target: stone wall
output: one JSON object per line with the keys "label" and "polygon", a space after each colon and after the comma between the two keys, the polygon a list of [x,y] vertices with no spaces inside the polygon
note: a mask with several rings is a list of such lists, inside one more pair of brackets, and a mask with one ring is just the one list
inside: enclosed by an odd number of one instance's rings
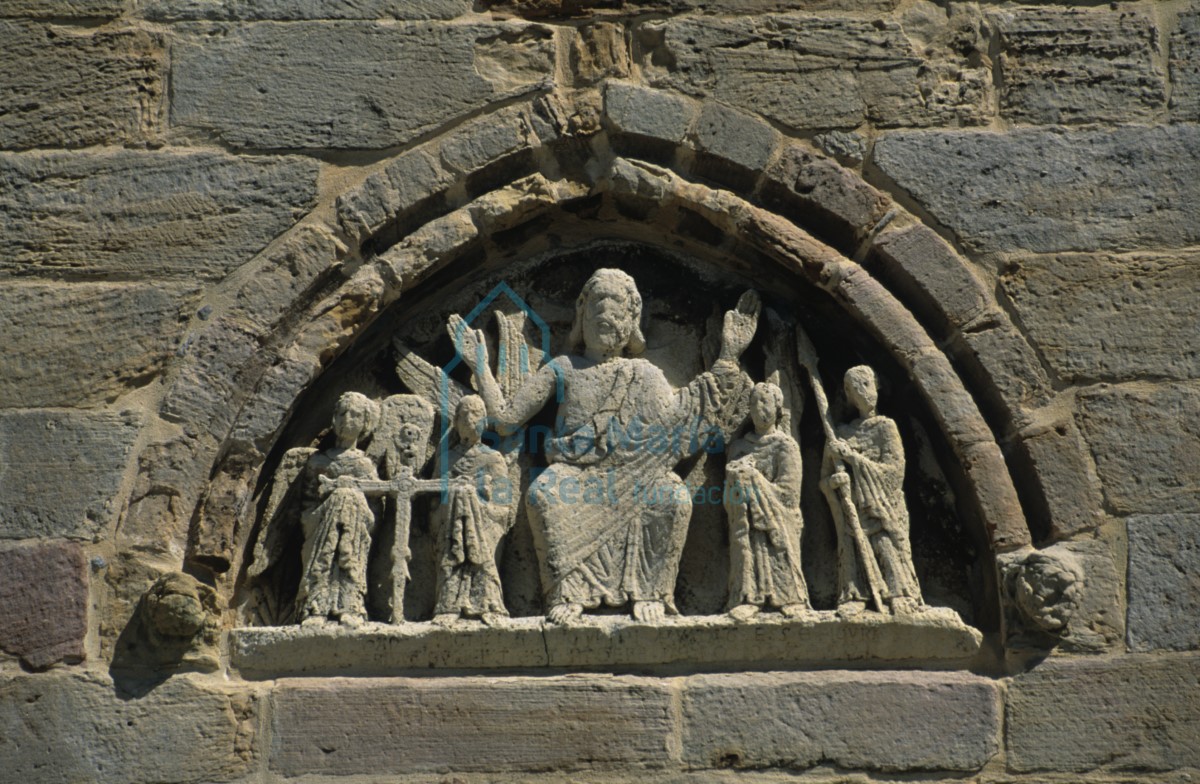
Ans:
{"label": "stone wall", "polygon": [[[0,767],[12,781],[292,781],[614,781],[861,780],[1170,782],[1200,775],[1200,139],[1200,6],[1187,0],[1029,5],[916,0],[514,0],[508,3],[424,0],[9,0],[0,5],[0,725]],[[394,677],[245,677],[230,665],[230,644],[264,464],[293,422],[296,401],[399,300],[461,261],[539,248],[550,228],[566,237],[617,236],[740,260],[788,257],[884,346],[929,403],[977,522],[980,578],[995,618],[980,617],[985,651],[953,672],[931,656],[900,667],[714,673],[697,669],[406,674]],[[1003,588],[1005,564],[1030,552],[1067,555],[1083,572],[1078,627],[1065,637],[1024,639]],[[210,652],[168,672],[146,659],[135,627],[154,581],[181,571],[200,579],[186,598],[218,606]]]}

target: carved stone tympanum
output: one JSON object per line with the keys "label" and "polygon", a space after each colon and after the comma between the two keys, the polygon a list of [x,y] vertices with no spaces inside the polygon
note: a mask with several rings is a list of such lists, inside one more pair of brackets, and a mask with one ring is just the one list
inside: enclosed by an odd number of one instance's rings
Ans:
{"label": "carved stone tympanum", "polygon": [[[234,655],[240,666],[267,671],[288,657],[284,672],[328,667],[343,657],[383,657],[371,667],[490,666],[672,662],[709,638],[716,646],[705,661],[739,661],[748,645],[766,655],[805,659],[881,656],[963,659],[977,649],[980,637],[947,608],[926,608],[911,552],[904,446],[897,421],[879,413],[877,373],[865,364],[844,371],[845,404],[832,410],[817,369],[817,350],[785,309],[770,309],[760,331],[761,297],[747,290],[733,309],[678,327],[658,316],[656,336],[692,335],[692,361],[653,349],[640,285],[626,271],[592,266],[571,306],[554,311],[561,336],[504,283],[465,317],[431,315],[424,350],[448,356],[429,333],[449,334],[453,352],[444,370],[424,359],[397,333],[395,374],[408,392],[374,399],[355,391],[338,394],[330,430],[281,455],[247,574],[260,585],[260,623],[301,627],[281,635],[239,631]],[[680,577],[683,556],[697,525],[720,537],[705,569]],[[713,597],[708,614],[680,613],[680,598],[695,603],[697,590]],[[818,520],[817,556],[807,551],[806,518]],[[816,417],[804,418],[805,374],[816,402]],[[813,570],[826,606],[836,601],[836,610],[814,608]],[[488,304],[505,291],[511,298],[507,311]],[[525,334],[531,324],[542,330],[540,347]],[[937,635],[949,635],[940,651],[928,647]],[[640,641],[632,627],[663,636]],[[476,321],[493,318],[495,338]],[[751,371],[769,380],[754,385]]]}

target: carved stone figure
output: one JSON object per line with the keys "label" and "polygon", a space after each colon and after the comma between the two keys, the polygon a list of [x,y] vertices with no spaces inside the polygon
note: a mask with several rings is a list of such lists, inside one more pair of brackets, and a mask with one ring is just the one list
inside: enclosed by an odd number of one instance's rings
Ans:
{"label": "carved stone figure", "polygon": [[635,619],[653,623],[676,611],[672,595],[691,511],[691,498],[686,486],[673,470],[682,459],[701,450],[705,435],[737,421],[751,383],[737,362],[754,335],[761,306],[756,294],[748,291],[725,317],[720,355],[709,370],[680,390],[673,389],[659,368],[638,356],[646,347],[641,328],[642,299],[632,278],[621,270],[599,269],[586,282],[576,302],[576,316],[569,342],[572,354],[557,357],[526,378],[516,391],[506,397],[492,374],[482,333],[471,329],[457,315],[450,319],[450,334],[472,371],[493,423],[502,435],[513,432],[537,414],[558,393],[556,427],[547,449],[548,468],[532,482],[525,499],[540,558],[550,621],[569,624],[590,607],[631,605]]}
{"label": "carved stone figure", "polygon": [[800,503],[802,472],[800,451],[797,442],[781,426],[784,418],[783,391],[772,382],[755,385],[750,398],[750,414],[755,430],[732,444],[728,454],[724,503],[730,526],[730,615],[739,620],[748,620],[766,606],[779,608],[785,616],[796,617],[811,609],[800,557],[800,538],[802,527]]}
{"label": "carved stone figure", "polygon": [[289,449],[276,473],[275,483],[248,575],[255,577],[263,573],[278,558],[285,529],[289,527],[295,505],[299,507],[298,516],[302,534],[300,582],[293,610],[294,619],[305,625],[336,621],[354,627],[366,620],[367,564],[377,513],[362,490],[356,486],[356,480],[378,480],[376,461],[358,446],[360,441],[371,433],[380,419],[380,406],[360,393],[347,392],[338,399],[333,418],[334,447],[322,452],[309,448]]}
{"label": "carved stone figure", "polygon": [[515,521],[515,510],[511,502],[514,491],[505,459],[499,452],[480,442],[486,416],[485,404],[479,396],[463,397],[456,409],[454,423],[460,442],[451,450],[447,498],[432,512],[438,566],[434,622],[446,624],[461,616],[478,617],[488,623],[494,623],[496,618],[508,615],[503,599],[497,561],[502,538]]}
{"label": "carved stone figure", "polygon": [[826,444],[821,484],[837,524],[840,593],[838,598],[839,614],[850,615],[860,612],[871,597],[882,612],[886,607],[896,614],[910,614],[923,609],[923,602],[912,559],[909,537],[909,517],[903,490],[905,455],[896,422],[876,412],[878,393],[875,372],[865,364],[847,370],[844,380],[845,395],[859,416],[850,423],[838,426]]}
{"label": "carved stone figure", "polygon": [[370,434],[379,417],[378,405],[359,393],[347,392],[340,398],[335,409],[333,424],[336,446],[321,455],[322,460],[313,466],[319,475],[318,504],[301,515],[304,531],[303,568],[297,602],[299,620],[303,625],[335,620],[354,627],[366,620],[367,564],[372,534],[375,527],[375,514],[364,493],[355,486],[354,479],[378,479],[377,468],[368,454],[357,447],[359,440]]}

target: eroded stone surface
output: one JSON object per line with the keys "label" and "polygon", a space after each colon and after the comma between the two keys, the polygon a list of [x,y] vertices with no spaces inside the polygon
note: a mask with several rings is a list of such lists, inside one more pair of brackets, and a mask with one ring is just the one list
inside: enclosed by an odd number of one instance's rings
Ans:
{"label": "eroded stone surface", "polygon": [[1194,741],[1200,733],[1200,704],[1194,698],[1200,688],[1200,658],[1187,656],[1152,657],[1143,655],[1106,659],[1048,660],[1029,673],[1016,677],[1008,688],[1006,716],[1008,764],[1013,771],[1084,771],[1102,767],[1118,770],[1152,771],[1200,765],[1200,749]]}
{"label": "eroded stone surface", "polygon": [[114,17],[119,15],[127,8],[128,0],[12,0],[0,8],[0,15],[16,17],[54,17],[65,18]]}
{"label": "eroded stone surface", "polygon": [[1166,514],[1162,515],[1135,515],[1127,519],[1129,544],[1128,593],[1128,637],[1130,646],[1136,650],[1184,650],[1200,648],[1200,514]]}
{"label": "eroded stone surface", "polygon": [[1200,10],[1190,10],[1180,14],[1177,29],[1170,39],[1170,75],[1172,86],[1170,105],[1172,118],[1187,121],[1200,120]]}
{"label": "eroded stone surface", "polygon": [[1195,383],[1152,384],[1147,382],[1117,385],[1101,385],[1084,390],[1079,397],[1079,425],[1093,453],[1107,503],[1119,513],[1200,512],[1200,495],[1196,491],[1196,477],[1200,475],[1200,386]]}
{"label": "eroded stone surface", "polygon": [[0,650],[18,656],[33,669],[41,669],[60,661],[77,662],[85,658],[84,638],[87,633],[88,599],[88,582],[83,551],[76,543],[54,543],[0,550]]}
{"label": "eroded stone surface", "polygon": [[189,301],[198,293],[196,288],[182,284],[66,284],[10,283],[0,289],[0,340],[5,346],[5,371],[0,377],[0,407],[77,406],[109,401],[153,379],[176,346]]}
{"label": "eroded stone surface", "polygon": [[919,311],[932,311],[937,321],[949,326],[962,327],[984,314],[988,309],[990,297],[981,280],[937,233],[922,224],[901,229],[885,229],[876,240],[874,251],[881,265],[884,278],[895,282],[909,297],[910,306]]}
{"label": "eroded stone surface", "polygon": [[115,512],[114,502],[141,419],[132,413],[32,412],[0,413],[0,463],[5,469],[0,475],[0,538],[62,537],[89,538],[105,529]]}
{"label": "eroded stone surface", "polygon": [[271,770],[286,776],[308,773],[363,774],[471,771],[601,770],[618,766],[661,767],[672,762],[672,714],[669,687],[645,678],[600,676],[560,678],[418,679],[333,679],[321,682],[281,681],[273,696]]}
{"label": "eroded stone surface", "polygon": [[161,35],[135,29],[90,31],[33,23],[0,21],[0,46],[7,54],[0,63],[0,146],[8,149],[59,146],[71,147],[110,143],[134,142],[156,134],[164,89],[165,54]]}
{"label": "eroded stone surface", "polygon": [[1036,252],[1188,246],[1200,240],[1200,221],[1196,221],[1194,205],[1200,200],[1200,127],[1182,126],[1086,130],[1020,129],[1004,133],[965,131],[893,132],[876,142],[873,157],[879,168],[957,235],[970,248],[981,251],[1032,251]]}
{"label": "eroded stone surface", "polygon": [[118,695],[112,682],[94,675],[75,677],[42,675],[17,677],[0,683],[0,759],[5,761],[6,777],[38,784],[72,780],[102,780],[115,783],[229,781],[245,776],[255,755],[256,708],[253,696],[229,694],[182,677],[173,678],[145,695],[131,698]]}
{"label": "eroded stone surface", "polygon": [[1011,263],[1000,279],[1032,340],[1058,377],[1071,383],[1104,380],[1120,381],[1145,376],[1185,379],[1200,377],[1200,330],[1196,330],[1192,304],[1200,299],[1200,253],[1185,251],[1172,254],[1140,254],[1125,256],[1102,254],[1067,254],[1022,258]]}
{"label": "eroded stone surface", "polygon": [[231,20],[248,21],[265,20],[356,19],[371,20],[391,18],[405,20],[450,19],[468,12],[472,8],[469,0],[338,0],[334,3],[326,0],[219,0],[147,0],[141,4],[141,11],[147,18],[165,21],[188,20]]}
{"label": "eroded stone surface", "polygon": [[533,667],[568,667],[682,665],[708,668],[773,666],[784,663],[798,665],[832,661],[910,662],[935,660],[964,663],[977,653],[982,639],[980,633],[963,625],[951,611],[941,609],[929,614],[893,619],[868,611],[846,621],[825,610],[802,619],[789,619],[777,613],[763,613],[741,623],[728,616],[680,616],[654,626],[615,616],[586,616],[574,626],[551,625],[540,618],[515,618],[491,627],[476,621],[443,626],[428,623],[374,624],[340,634],[327,627],[238,628],[231,635],[233,665],[248,677],[345,674],[352,663],[356,672],[381,675],[437,669],[509,669]]}
{"label": "eroded stone surface", "polygon": [[933,124],[978,124],[986,118],[990,80],[984,69],[969,67],[964,60],[928,61],[896,20],[790,14],[755,19],[694,17],[647,23],[637,32],[644,48],[644,64],[653,83],[720,100],[795,128],[855,127],[868,119],[886,126],[919,126]]}
{"label": "eroded stone surface", "polygon": [[315,202],[317,162],[293,157],[259,158],[210,152],[179,153],[108,150],[86,154],[34,153],[0,155],[0,274],[68,273],[85,276],[182,276],[216,279],[248,260]]}
{"label": "eroded stone surface", "polygon": [[1166,97],[1165,75],[1157,62],[1160,47],[1157,27],[1149,16],[1132,10],[1053,8],[1026,8],[996,12],[988,17],[1000,34],[1002,79],[1001,114],[1013,121],[1034,124],[1085,122],[1125,122],[1153,117],[1163,108]]}
{"label": "eroded stone surface", "polygon": [[972,770],[980,768],[999,750],[1000,700],[997,686],[990,680],[965,674],[906,672],[884,673],[829,671],[817,673],[776,673],[698,676],[685,681],[683,704],[683,755],[685,763],[696,767],[807,768],[822,762],[843,768],[894,771],[929,770]]}
{"label": "eroded stone surface", "polygon": [[488,24],[450,25],[431,23],[299,23],[289,24],[257,23],[230,28],[221,39],[199,35],[181,40],[173,50],[174,73],[171,112],[174,123],[214,132],[231,145],[266,149],[323,148],[378,148],[403,144],[483,105],[546,88],[552,75],[555,51],[550,30],[536,26]]}

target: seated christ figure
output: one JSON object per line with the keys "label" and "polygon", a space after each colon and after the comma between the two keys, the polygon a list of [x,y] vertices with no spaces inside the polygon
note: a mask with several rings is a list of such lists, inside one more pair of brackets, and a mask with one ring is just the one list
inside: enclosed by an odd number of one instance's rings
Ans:
{"label": "seated christ figure", "polygon": [[724,430],[745,416],[751,381],[738,362],[754,335],[761,306],[757,294],[748,291],[724,318],[720,355],[711,368],[680,389],[671,387],[661,369],[639,356],[646,348],[641,326],[642,299],[633,278],[618,269],[599,269],[586,281],[579,296],[567,353],[545,364],[506,400],[490,369],[482,333],[468,328],[459,316],[451,316],[450,333],[471,370],[493,426],[501,435],[515,432],[557,397],[555,434],[547,446],[547,467],[532,481],[525,498],[539,556],[548,616],[553,623],[569,623],[599,606],[629,607],[637,620],[654,623],[675,612],[674,587],[691,512],[691,493],[674,469],[684,459],[704,447],[706,436]]}

